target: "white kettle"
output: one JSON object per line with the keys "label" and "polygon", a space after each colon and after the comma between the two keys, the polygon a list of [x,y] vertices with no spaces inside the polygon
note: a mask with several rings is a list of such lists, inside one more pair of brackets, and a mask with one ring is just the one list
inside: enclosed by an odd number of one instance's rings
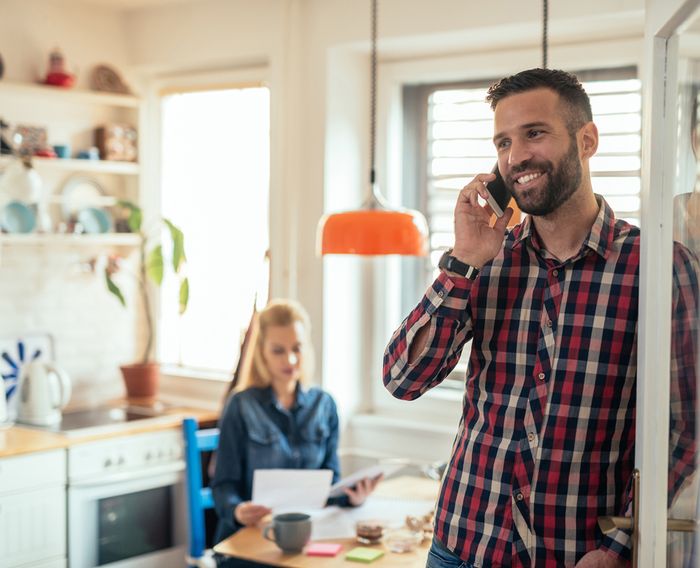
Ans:
{"label": "white kettle", "polygon": [[5,388],[4,384],[4,380],[0,379],[0,430],[2,430],[11,426],[14,423],[10,420]]}
{"label": "white kettle", "polygon": [[71,383],[66,373],[54,364],[40,361],[33,361],[23,366],[19,387],[18,413],[17,422],[40,426],[50,426],[61,422],[61,409],[68,404],[71,394]]}

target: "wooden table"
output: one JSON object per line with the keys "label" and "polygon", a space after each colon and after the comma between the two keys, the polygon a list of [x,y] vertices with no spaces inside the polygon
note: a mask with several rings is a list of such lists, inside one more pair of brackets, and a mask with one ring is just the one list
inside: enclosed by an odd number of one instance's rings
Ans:
{"label": "wooden table", "polygon": [[[364,546],[357,543],[355,539],[332,539],[332,542],[342,543],[343,549],[334,557],[313,557],[302,554],[285,554],[272,542],[263,538],[260,527],[248,527],[242,529],[227,539],[214,546],[215,552],[225,555],[254,561],[280,567],[309,568],[329,568],[342,566],[346,568],[363,566],[365,564],[345,560],[345,553],[358,546]],[[401,499],[436,499],[439,486],[437,482],[429,479],[410,476],[403,476],[389,479],[380,483],[375,492],[377,496]],[[424,568],[431,540],[427,538],[419,548],[411,552],[399,554],[391,552],[382,544],[370,546],[385,551],[385,555],[370,564],[371,566],[391,568]]]}

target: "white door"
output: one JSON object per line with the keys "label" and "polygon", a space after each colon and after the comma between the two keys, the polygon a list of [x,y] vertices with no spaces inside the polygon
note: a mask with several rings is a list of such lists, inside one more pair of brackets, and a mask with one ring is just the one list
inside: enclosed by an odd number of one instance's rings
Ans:
{"label": "white door", "polygon": [[[700,0],[646,0],[645,58],[642,73],[644,84],[644,103],[640,291],[639,362],[637,413],[636,465],[640,475],[636,521],[636,565],[644,567],[683,567],[700,565],[698,543],[692,530],[698,517],[696,436],[697,382],[697,309],[686,310],[686,320],[679,321],[678,272],[673,272],[674,261],[686,254],[674,242],[682,244],[700,256],[700,182],[699,173],[700,144],[695,144],[700,134],[697,124],[700,84]],[[682,279],[683,292],[692,296],[694,284]]]}

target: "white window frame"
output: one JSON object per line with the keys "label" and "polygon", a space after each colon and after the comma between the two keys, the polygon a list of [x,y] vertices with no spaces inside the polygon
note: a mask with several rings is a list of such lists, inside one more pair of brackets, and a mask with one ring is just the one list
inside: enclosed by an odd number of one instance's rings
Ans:
{"label": "white window frame", "polygon": [[[162,130],[161,104],[163,95],[168,93],[204,91],[208,90],[262,86],[270,88],[270,71],[267,66],[256,65],[251,67],[181,72],[175,72],[154,76],[148,81],[147,94],[147,117],[142,131],[151,134],[143,143],[146,147],[149,159],[145,161],[140,190],[140,204],[146,216],[155,218],[161,211],[161,191],[148,191],[148,188],[161,188],[162,183],[161,168],[161,144],[160,134]],[[218,400],[220,392],[230,381],[232,377],[230,372],[204,371],[175,366],[168,366],[161,369],[161,373],[165,387],[178,382],[178,392],[181,386],[187,387],[187,380],[194,380],[198,386],[191,384],[188,389],[190,395],[186,398],[191,401],[193,396],[209,403],[213,399]],[[155,313],[159,314],[160,304],[159,290],[154,287],[151,294],[155,301]],[[156,348],[158,332],[159,318],[156,316]],[[206,381],[211,381],[211,387],[203,386]],[[272,91],[270,95],[272,105]]]}
{"label": "white window frame", "polygon": [[[520,70],[538,66],[541,56],[539,46],[475,54],[438,57],[407,61],[380,62],[378,72],[378,143],[377,147],[378,181],[391,204],[405,204],[402,193],[403,137],[402,91],[405,84],[426,83],[445,83],[481,80],[486,77],[498,77],[510,75]],[[367,276],[374,291],[375,305],[385,308],[375,310],[372,333],[367,338],[366,350],[371,356],[368,365],[375,375],[382,366],[383,350],[394,329],[407,314],[401,312],[401,259],[389,258],[381,267],[377,266]],[[550,68],[575,69],[581,67],[581,53],[586,53],[586,69],[634,66],[641,70],[643,58],[643,37],[640,29],[634,29],[627,38],[589,43],[559,45],[550,49]],[[394,399],[389,395],[379,380],[374,380],[371,388],[372,414],[390,417],[414,418],[429,421],[433,424],[455,424],[462,412],[463,389],[434,389],[416,401],[408,403]]]}

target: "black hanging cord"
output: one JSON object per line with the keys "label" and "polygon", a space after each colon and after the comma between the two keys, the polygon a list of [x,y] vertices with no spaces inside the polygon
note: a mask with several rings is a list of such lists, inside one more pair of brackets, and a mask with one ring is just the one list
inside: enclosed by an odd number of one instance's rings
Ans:
{"label": "black hanging cord", "polygon": [[542,68],[546,69],[548,65],[548,0],[543,0],[543,17],[542,40]]}
{"label": "black hanging cord", "polygon": [[377,66],[377,0],[372,0],[371,15],[371,86],[370,109],[371,114],[370,137],[370,184],[374,185],[375,179],[375,148],[376,126],[376,98]]}

